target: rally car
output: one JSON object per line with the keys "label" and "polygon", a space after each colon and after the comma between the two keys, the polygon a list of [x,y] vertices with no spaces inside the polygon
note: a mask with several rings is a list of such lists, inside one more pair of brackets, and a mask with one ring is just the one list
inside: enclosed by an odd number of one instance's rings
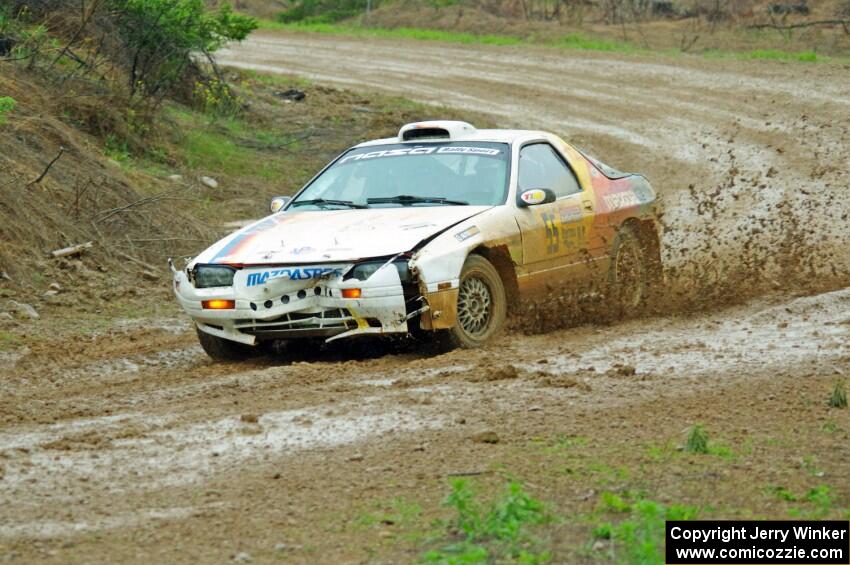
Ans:
{"label": "rally car", "polygon": [[212,358],[230,360],[248,357],[255,345],[276,340],[321,339],[328,341],[377,334],[435,334],[457,347],[476,347],[491,341],[519,301],[560,287],[597,289],[596,296],[627,313],[642,307],[660,270],[655,193],[644,176],[620,172],[583,153],[553,134],[538,131],[480,130],[465,122],[436,121],[406,124],[395,137],[362,143],[340,154],[292,197],[273,198],[271,215],[224,238],[173,273],[173,288],[177,299],[196,324],[201,345]]}

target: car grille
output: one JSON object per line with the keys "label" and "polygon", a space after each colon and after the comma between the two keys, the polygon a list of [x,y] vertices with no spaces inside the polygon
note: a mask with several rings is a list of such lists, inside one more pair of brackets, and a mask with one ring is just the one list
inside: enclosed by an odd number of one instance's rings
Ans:
{"label": "car grille", "polygon": [[259,339],[282,339],[296,337],[325,337],[332,336],[357,327],[357,323],[349,310],[340,308],[309,313],[301,312],[292,312],[270,320],[241,319],[235,321],[234,325],[237,330],[255,336]]}

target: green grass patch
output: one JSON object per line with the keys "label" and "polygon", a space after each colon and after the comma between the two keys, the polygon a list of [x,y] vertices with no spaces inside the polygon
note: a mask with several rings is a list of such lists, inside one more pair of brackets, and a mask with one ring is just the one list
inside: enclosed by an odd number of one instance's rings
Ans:
{"label": "green grass patch", "polygon": [[799,500],[798,496],[784,487],[776,485],[772,485],[774,486],[770,486],[766,489],[769,494],[775,497],[780,500],[788,502],[795,502]]}
{"label": "green grass patch", "polygon": [[524,43],[524,40],[518,37],[488,34],[478,34],[427,29],[402,27],[396,28],[379,28],[323,23],[284,23],[265,20],[260,24],[260,29],[272,29],[341,35],[350,35],[364,37],[398,39],[408,39],[428,41],[440,41],[471,44],[507,45],[516,45]]}
{"label": "green grass patch", "polygon": [[788,61],[811,62],[817,62],[823,56],[819,56],[814,52],[810,51],[802,52],[787,52],[773,49],[767,50],[760,49],[748,51],[741,54],[741,58],[755,60],[762,59],[767,60]]}
{"label": "green grass patch", "polygon": [[598,524],[592,531],[593,538],[610,540],[611,546],[604,551],[610,561],[626,564],[655,565],[664,563],[663,550],[666,520],[691,520],[696,518],[700,512],[695,507],[683,505],[666,505],[639,497],[632,499],[612,493],[602,493],[601,506],[604,511],[619,514],[627,514],[627,518],[615,522],[611,521]]}
{"label": "green grass patch", "polygon": [[296,31],[365,37],[449,42],[465,44],[476,44],[508,46],[526,44],[540,44],[558,48],[612,52],[631,52],[640,51],[636,46],[627,43],[593,39],[574,32],[552,40],[525,39],[515,36],[488,34],[479,34],[431,29],[402,27],[398,28],[380,28],[324,23],[282,23],[265,20],[260,23],[260,29]]}
{"label": "green grass patch", "polygon": [[824,519],[835,513],[833,508],[834,498],[832,491],[828,485],[820,485],[811,489],[802,497],[797,499],[808,504],[804,507],[797,507],[789,509],[789,517],[816,520]]}
{"label": "green grass patch", "polygon": [[454,510],[455,516],[447,523],[448,537],[453,541],[439,548],[428,551],[422,555],[423,562],[446,564],[465,564],[513,561],[529,564],[548,562],[551,557],[548,551],[541,549],[541,543],[528,532],[530,527],[550,522],[553,518],[547,511],[543,503],[526,493],[521,483],[514,481],[508,483],[503,493],[486,505],[479,500],[469,481],[459,478],[451,483],[451,492],[443,504]]}
{"label": "green grass patch", "polygon": [[0,125],[4,125],[7,121],[7,115],[16,107],[17,103],[15,99],[7,96],[3,96],[5,97],[0,97]]}
{"label": "green grass patch", "polygon": [[845,381],[839,379],[835,384],[829,400],[829,405],[830,407],[842,409],[847,408],[848,405]]}
{"label": "green grass patch", "polygon": [[[544,38],[491,34],[476,34],[472,33],[409,27],[389,28],[366,27],[341,23],[303,22],[286,23],[268,20],[260,20],[259,29],[294,31],[378,38],[452,42],[464,44],[505,45],[541,45],[560,49],[620,53],[653,53],[674,56],[687,55],[683,52],[675,49],[653,50],[643,48],[627,42],[593,38],[577,33],[570,33],[557,38]],[[846,63],[847,58],[837,58],[820,55],[813,51],[793,52],[771,49],[756,49],[745,51],[707,50],[699,54],[686,54],[690,56],[702,56],[708,58],[735,58],[745,60],[764,60],[807,63],[836,61]]]}
{"label": "green grass patch", "polygon": [[229,118],[210,121],[205,115],[180,108],[170,109],[170,114],[180,124],[184,137],[183,142],[177,146],[175,156],[189,168],[202,171],[206,174],[258,179],[264,181],[278,181],[283,173],[279,155],[274,154],[277,149],[285,146],[292,150],[298,147],[289,136],[282,135],[275,131],[258,129],[236,118]]}

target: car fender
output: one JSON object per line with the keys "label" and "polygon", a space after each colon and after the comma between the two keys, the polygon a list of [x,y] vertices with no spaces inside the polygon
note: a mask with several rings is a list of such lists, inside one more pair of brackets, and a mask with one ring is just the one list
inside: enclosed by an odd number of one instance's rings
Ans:
{"label": "car fender", "polygon": [[[522,247],[519,229],[510,207],[504,204],[491,209],[452,227],[430,241],[414,253],[410,263],[411,270],[417,278],[421,294],[431,309],[421,317],[421,326],[425,329],[447,329],[455,325],[457,300],[461,272],[468,255],[479,250],[497,250],[507,254],[512,264],[522,263]],[[502,276],[509,276],[516,277],[515,272]]]}

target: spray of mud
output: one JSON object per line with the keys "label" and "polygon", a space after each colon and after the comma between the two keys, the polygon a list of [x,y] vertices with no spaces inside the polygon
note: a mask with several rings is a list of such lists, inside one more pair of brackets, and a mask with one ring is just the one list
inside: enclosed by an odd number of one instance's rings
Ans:
{"label": "spray of mud", "polygon": [[[736,140],[737,131],[733,130],[724,139],[707,141],[724,143],[724,150],[713,159],[712,167],[724,172],[719,178],[694,179],[685,190],[670,191],[662,198],[661,229],[661,253],[664,275],[642,313],[662,315],[698,311],[728,306],[771,292],[806,295],[850,286],[850,201],[846,166],[850,161],[846,145],[803,145],[794,151],[810,151],[808,168],[779,170],[771,154]],[[541,333],[585,323],[607,323],[624,318],[606,297],[604,284],[588,290],[553,288],[542,298],[520,306],[510,326],[526,333]],[[815,135],[819,129],[842,126],[822,123],[816,126],[805,119],[796,126]],[[769,148],[779,160],[792,161],[782,148]]]}

